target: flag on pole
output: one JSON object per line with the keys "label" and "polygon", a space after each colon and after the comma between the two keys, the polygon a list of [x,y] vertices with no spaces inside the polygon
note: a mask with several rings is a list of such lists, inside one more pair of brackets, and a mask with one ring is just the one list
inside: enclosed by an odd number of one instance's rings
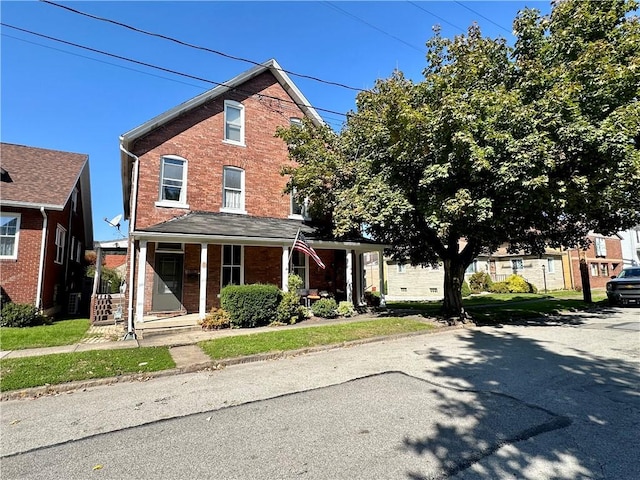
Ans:
{"label": "flag on pole", "polygon": [[320,268],[325,269],[326,267],[315,251],[308,243],[304,235],[299,231],[293,245],[293,249],[301,252],[311,257],[317,264]]}

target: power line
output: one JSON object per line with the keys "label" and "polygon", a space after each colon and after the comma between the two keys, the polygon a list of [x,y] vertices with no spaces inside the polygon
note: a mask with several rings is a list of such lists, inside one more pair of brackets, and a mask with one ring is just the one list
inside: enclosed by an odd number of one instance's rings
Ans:
{"label": "power line", "polygon": [[[224,83],[216,82],[211,80],[164,67],[159,66],[111,53],[78,44],[50,36],[25,29],[1,22],[0,23],[1,26],[9,28],[50,40],[103,55],[162,71],[176,75],[211,84],[218,86],[228,86]],[[313,108],[318,111],[321,111],[346,117],[347,114],[336,111],[307,105],[302,106]],[[281,101],[285,103],[289,103],[301,107],[301,105],[291,100],[288,100],[264,94],[259,94],[264,98],[268,98]],[[251,95],[254,93],[237,88],[233,88],[237,92]]]}
{"label": "power line", "polygon": [[[130,30],[139,33],[173,42],[174,43],[221,56],[227,58],[259,66],[261,63],[256,61],[232,55],[213,49],[189,43],[170,36],[148,31],[111,19],[91,14],[63,5],[47,0],[39,0],[40,2],[69,11],[69,12],[97,20],[113,24]],[[290,75],[315,81],[326,84],[360,92],[366,90],[340,83],[326,80],[316,77],[281,69],[279,70]]]}
{"label": "power line", "polygon": [[412,1],[408,1],[407,3],[408,3],[432,16],[453,27],[456,29],[464,32],[466,29],[453,24],[445,19],[426,9]]}
{"label": "power line", "polygon": [[41,47],[81,58],[90,60],[108,65],[127,70],[132,71],[157,78],[162,79],[205,90],[205,88],[200,85],[189,83],[163,76],[158,75],[148,72],[109,62],[104,61],[99,59],[71,52],[24,39],[3,33],[2,36]]}
{"label": "power line", "polygon": [[322,2],[326,5],[336,10],[345,15],[357,20],[362,23],[391,38],[421,53],[425,53],[425,50],[407,42],[393,35],[378,27],[355,15],[335,5],[331,2]]}
{"label": "power line", "polygon": [[510,34],[512,34],[512,31],[508,29],[497,23],[491,19],[485,16],[469,7],[465,5],[461,2],[456,0],[455,3],[459,5],[491,23],[496,26]]}

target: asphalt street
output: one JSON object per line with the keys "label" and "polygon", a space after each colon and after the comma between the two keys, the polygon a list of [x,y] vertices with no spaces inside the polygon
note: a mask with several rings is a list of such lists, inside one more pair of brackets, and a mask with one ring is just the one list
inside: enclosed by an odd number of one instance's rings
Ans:
{"label": "asphalt street", "polygon": [[220,370],[158,378],[144,382],[121,383],[35,399],[5,401],[0,406],[2,433],[0,476],[4,479],[110,478],[323,479],[367,478],[396,479],[636,479],[640,477],[640,308],[613,308],[591,313],[573,314],[543,323],[497,327],[475,327],[356,346],[271,361],[237,365]]}

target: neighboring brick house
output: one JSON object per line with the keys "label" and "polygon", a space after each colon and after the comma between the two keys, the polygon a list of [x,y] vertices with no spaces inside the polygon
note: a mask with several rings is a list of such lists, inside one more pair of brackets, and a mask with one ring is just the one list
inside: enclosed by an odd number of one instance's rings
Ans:
{"label": "neighboring brick house", "polygon": [[583,285],[580,270],[580,260],[584,259],[586,263],[591,288],[601,289],[605,288],[608,280],[613,276],[617,275],[622,269],[624,264],[621,239],[619,235],[605,236],[594,233],[589,233],[588,238],[591,242],[590,246],[586,249],[567,249],[564,263],[566,288],[575,289],[581,289]]}
{"label": "neighboring brick house", "polygon": [[[300,274],[307,288],[324,290],[339,300],[363,301],[363,252],[383,249],[362,237],[342,241],[331,237],[324,225],[316,224],[304,217],[304,209],[283,192],[288,179],[279,173],[289,161],[286,143],[274,136],[278,127],[285,127],[307,116],[317,126],[323,121],[275,60],[270,60],[160,115],[122,135],[120,141],[125,218],[129,220],[128,316],[138,323],[148,314],[198,313],[202,318],[213,306],[218,306],[221,287],[227,284],[272,283],[285,290],[289,271]],[[327,268],[322,269],[310,258],[290,249],[299,229],[304,234]]]}
{"label": "neighboring brick house", "polygon": [[78,314],[89,299],[83,299],[81,294],[85,283],[84,268],[84,247],[93,245],[91,196],[88,155],[11,144],[1,143],[0,148],[1,179],[0,186],[0,282],[3,293],[11,302],[34,304],[47,315],[64,314]]}

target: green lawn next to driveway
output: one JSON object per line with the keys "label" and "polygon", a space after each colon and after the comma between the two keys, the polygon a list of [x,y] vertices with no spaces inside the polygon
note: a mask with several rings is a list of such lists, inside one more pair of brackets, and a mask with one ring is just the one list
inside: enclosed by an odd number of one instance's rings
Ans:
{"label": "green lawn next to driveway", "polygon": [[20,358],[10,358],[0,360],[0,391],[7,391],[39,386],[60,384],[72,381],[113,377],[125,374],[145,373],[175,368],[175,363],[170,355],[168,347],[145,347],[141,348],[110,350],[99,350],[80,352],[45,355],[41,356]]}
{"label": "green lawn next to driveway", "polygon": [[385,318],[374,320],[324,326],[299,328],[221,338],[201,342],[197,344],[214,360],[244,356],[262,353],[279,352],[324,345],[338,344],[343,342],[375,337],[434,329],[434,325],[416,320],[401,318]]}
{"label": "green lawn next to driveway", "polygon": [[43,325],[39,326],[18,328],[14,327],[0,327],[0,350],[17,350],[21,349],[46,347],[75,344],[79,342],[87,332],[90,326],[90,321],[87,319],[74,319],[57,321],[49,325]]}

